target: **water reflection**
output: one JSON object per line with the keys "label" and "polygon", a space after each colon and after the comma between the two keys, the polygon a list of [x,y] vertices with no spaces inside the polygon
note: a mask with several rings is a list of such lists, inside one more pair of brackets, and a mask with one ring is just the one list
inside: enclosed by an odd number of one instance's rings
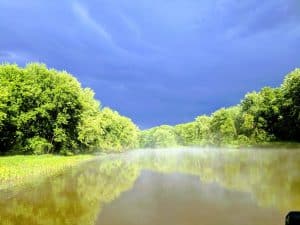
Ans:
{"label": "water reflection", "polygon": [[195,176],[183,175],[178,173],[172,174],[160,174],[147,171],[143,171],[135,184],[133,189],[125,193],[111,204],[105,206],[97,221],[97,225],[154,225],[164,224],[179,225],[220,224],[231,225],[236,224],[251,225],[260,224],[273,225],[282,224],[283,218],[281,214],[276,210],[259,208],[255,202],[251,198],[250,194],[224,189],[216,183],[212,183],[206,184],[202,182]]}
{"label": "water reflection", "polygon": [[189,150],[139,151],[118,155],[108,156],[88,163],[79,168],[73,169],[60,176],[49,179],[40,184],[35,184],[26,189],[13,194],[0,192],[0,224],[41,224],[48,225],[52,224],[109,225],[127,225],[132,224],[147,225],[170,224],[174,225],[195,224],[253,224],[283,224],[284,215],[287,211],[300,209],[300,151],[270,150],[234,151],[198,150]]}

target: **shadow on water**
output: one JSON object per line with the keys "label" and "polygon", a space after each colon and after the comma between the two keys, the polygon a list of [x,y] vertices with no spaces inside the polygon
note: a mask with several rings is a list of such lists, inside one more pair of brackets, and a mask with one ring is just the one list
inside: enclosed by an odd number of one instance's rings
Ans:
{"label": "shadow on water", "polygon": [[0,224],[24,224],[28,225],[43,224],[114,225],[150,225],[169,224],[176,225],[217,224],[232,225],[236,224],[255,225],[261,224],[272,225],[283,224],[284,216],[288,210],[300,210],[300,152],[292,150],[244,150],[182,149],[184,150],[141,150],[118,155],[106,156],[85,164],[79,168],[75,168],[59,176],[52,178],[11,195],[7,192],[0,193]]}

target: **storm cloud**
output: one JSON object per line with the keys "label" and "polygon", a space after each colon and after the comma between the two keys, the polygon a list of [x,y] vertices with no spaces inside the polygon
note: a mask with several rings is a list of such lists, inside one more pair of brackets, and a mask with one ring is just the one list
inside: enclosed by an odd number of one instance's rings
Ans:
{"label": "storm cloud", "polygon": [[92,0],[78,1],[68,0],[64,1],[28,0],[21,1],[11,0],[0,0],[0,62],[13,62],[23,65],[29,62],[38,61],[60,70],[66,70],[76,76],[82,84],[95,90],[97,97],[104,106],[109,106],[130,117],[142,128],[163,124],[173,124],[190,121],[199,114],[208,114],[221,107],[237,104],[247,91],[258,90],[264,86],[278,86],[286,73],[300,66],[299,56],[300,42],[300,3],[296,0],[267,0],[263,1],[253,0],[236,1],[232,0],[142,0],[138,1],[124,0]]}

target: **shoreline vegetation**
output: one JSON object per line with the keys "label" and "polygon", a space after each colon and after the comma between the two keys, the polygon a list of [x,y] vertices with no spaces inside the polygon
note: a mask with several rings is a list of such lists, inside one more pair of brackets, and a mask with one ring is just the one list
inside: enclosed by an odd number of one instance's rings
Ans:
{"label": "shoreline vegetation", "polygon": [[[165,125],[155,127],[145,130],[140,130],[136,124],[130,119],[109,108],[102,108],[101,103],[94,98],[94,92],[89,88],[83,88],[77,79],[69,73],[47,68],[45,64],[32,63],[23,67],[13,64],[0,64],[0,157],[0,174],[0,189],[11,184],[18,185],[38,177],[53,175],[67,168],[78,164],[92,157],[91,155],[81,156],[85,154],[120,153],[129,150],[143,148],[170,148],[183,146],[188,147],[206,147],[213,146],[217,147],[238,148],[261,147],[266,148],[300,148],[300,69],[296,69],[286,76],[281,86],[276,88],[268,87],[246,94],[238,105],[226,108],[222,108],[209,115],[201,115],[191,122],[173,126]],[[58,155],[71,156],[64,157]]]}
{"label": "shoreline vegetation", "polygon": [[238,105],[217,110],[210,115],[201,115],[191,122],[173,126],[165,125],[155,127],[145,130],[140,130],[136,124],[130,119],[109,108],[102,108],[100,102],[94,98],[94,92],[89,88],[83,88],[77,79],[69,73],[47,68],[45,64],[32,63],[23,67],[13,64],[0,64],[0,155],[34,155],[51,154],[70,155],[100,152],[121,152],[132,149],[143,148],[158,148],[182,146],[203,147],[207,146],[230,147],[266,146],[281,142],[294,143],[300,143],[300,69],[296,69],[287,75],[279,88],[265,87],[260,90],[247,93]]}
{"label": "shoreline vegetation", "polygon": [[49,177],[61,174],[64,171],[68,169],[73,167],[78,166],[82,163],[86,162],[93,159],[93,155],[89,155],[63,156],[47,155],[37,156],[22,156],[10,156],[0,157],[0,191],[12,188],[22,187],[35,182],[36,181],[40,182]]}

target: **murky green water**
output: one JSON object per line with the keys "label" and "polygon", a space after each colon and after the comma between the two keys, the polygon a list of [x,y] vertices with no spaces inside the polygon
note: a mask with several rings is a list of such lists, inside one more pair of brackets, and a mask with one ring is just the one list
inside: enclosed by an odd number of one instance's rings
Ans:
{"label": "murky green water", "polygon": [[284,215],[291,210],[300,210],[300,151],[292,150],[223,150],[218,151],[209,149],[205,150],[147,150],[103,157],[73,169],[57,177],[27,187],[23,190],[12,190],[5,192],[0,192],[0,224],[31,225],[39,224],[44,225],[58,225],[62,224],[79,225],[184,225],[275,225],[284,224]]}

